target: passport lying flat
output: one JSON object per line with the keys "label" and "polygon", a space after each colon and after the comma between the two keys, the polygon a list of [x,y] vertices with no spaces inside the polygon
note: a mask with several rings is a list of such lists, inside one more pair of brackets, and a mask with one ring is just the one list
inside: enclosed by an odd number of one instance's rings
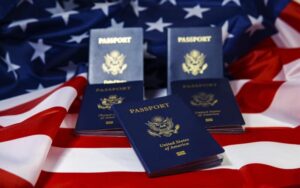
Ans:
{"label": "passport lying flat", "polygon": [[110,84],[100,84],[88,85],[85,92],[80,110],[79,116],[76,127],[76,132],[80,134],[88,134],[111,135],[124,135],[118,122],[115,118],[115,116],[110,107],[114,104],[120,104],[124,102],[131,101],[143,101],[143,82],[126,82],[128,83]]}
{"label": "passport lying flat", "polygon": [[120,123],[129,139],[131,144],[149,176],[152,177],[165,175],[211,167],[218,165],[222,162],[222,158],[220,154],[225,151],[218,145],[198,119],[182,100],[175,96],[170,96],[139,102],[131,102],[112,106]]}
{"label": "passport lying flat", "polygon": [[221,37],[221,32],[219,28],[196,27],[194,28],[169,28],[168,31],[168,91],[169,94],[171,91],[170,86],[171,82],[181,80],[193,79],[206,78],[223,78],[222,42]]}
{"label": "passport lying flat", "polygon": [[242,125],[245,124],[242,116],[232,91],[227,79],[198,79],[200,80],[195,80],[177,81],[172,83],[172,93],[177,95],[181,97],[184,101],[201,121],[203,125],[205,125],[208,130],[212,132],[229,133],[239,133],[244,131]]}
{"label": "passport lying flat", "polygon": [[125,28],[123,29],[95,29],[91,30],[90,35],[89,64],[89,70],[88,79],[90,84],[100,84],[105,83],[105,84],[126,82],[127,81],[143,81],[143,33],[141,28]]}

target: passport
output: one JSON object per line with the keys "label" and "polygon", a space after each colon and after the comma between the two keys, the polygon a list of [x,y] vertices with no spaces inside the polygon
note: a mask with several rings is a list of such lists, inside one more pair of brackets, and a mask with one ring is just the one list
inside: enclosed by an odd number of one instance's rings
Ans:
{"label": "passport", "polygon": [[199,169],[207,168],[219,165],[222,161],[223,148],[215,141],[199,120],[182,100],[176,96],[170,96],[143,101],[137,102],[130,102],[122,104],[117,104],[112,107],[134,150],[146,171],[150,177],[154,177],[178,173]]}
{"label": "passport", "polygon": [[171,87],[172,89],[172,93],[178,95],[186,103],[196,116],[201,122],[210,132],[219,133],[239,133],[244,132],[243,126],[245,123],[242,116],[232,91],[228,80],[224,78],[225,79],[209,79],[189,80],[173,82]]}
{"label": "passport", "polygon": [[88,79],[90,84],[101,84],[122,83],[128,81],[143,81],[143,33],[141,28],[123,28],[121,29],[92,29],[90,32],[89,65],[88,75]]}
{"label": "passport", "polygon": [[171,82],[182,80],[194,79],[207,78],[223,78],[223,64],[222,41],[222,36],[220,28],[202,27],[196,27],[194,28],[169,28],[168,31],[168,93],[171,93]]}
{"label": "passport", "polygon": [[121,104],[125,102],[132,101],[143,101],[143,83],[139,81],[136,82],[132,82],[112,84],[94,84],[88,85],[85,91],[82,102],[75,130],[77,134],[110,135],[124,135],[124,134],[111,108],[115,104]]}

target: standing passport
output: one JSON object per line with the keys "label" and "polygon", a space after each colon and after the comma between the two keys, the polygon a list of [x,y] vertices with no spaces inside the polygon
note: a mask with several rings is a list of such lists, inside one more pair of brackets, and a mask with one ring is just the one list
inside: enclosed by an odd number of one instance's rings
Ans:
{"label": "standing passport", "polygon": [[218,165],[222,162],[222,156],[218,154],[225,152],[212,137],[198,119],[182,100],[175,96],[169,96],[140,102],[133,102],[112,106],[120,123],[129,139],[132,146],[146,171],[150,177],[160,176],[210,167]]}
{"label": "standing passport", "polygon": [[189,79],[210,78],[223,78],[223,61],[221,32],[220,28],[214,28],[202,27],[196,28],[169,28],[168,31],[168,93],[171,94],[171,83],[175,81],[185,80]]}
{"label": "standing passport", "polygon": [[172,85],[172,93],[173,93],[181,97],[181,99],[185,102],[198,118],[201,122],[210,132],[219,133],[239,133],[244,132],[242,125],[246,124],[245,123],[242,116],[232,91],[228,79],[200,79],[198,80],[189,80],[173,82]]}
{"label": "standing passport", "polygon": [[119,135],[123,133],[119,124],[116,120],[113,112],[111,108],[112,105],[130,101],[143,100],[143,33],[141,28],[127,28],[125,29],[95,29],[90,31],[90,42],[89,67],[88,78],[90,85],[87,86],[83,100],[76,128],[76,132],[82,134]]}

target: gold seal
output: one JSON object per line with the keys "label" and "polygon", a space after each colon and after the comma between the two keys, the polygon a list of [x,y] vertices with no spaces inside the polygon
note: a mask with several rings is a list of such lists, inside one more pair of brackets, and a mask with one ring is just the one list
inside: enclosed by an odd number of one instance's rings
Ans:
{"label": "gold seal", "polygon": [[180,125],[176,123],[175,127],[172,119],[167,117],[165,118],[161,116],[156,116],[152,118],[150,122],[149,120],[146,124],[147,125],[149,129],[147,130],[148,134],[154,137],[159,137],[163,136],[168,137],[172,136],[173,134],[177,134],[179,129],[180,129]]}
{"label": "gold seal", "polygon": [[112,105],[116,104],[120,104],[122,103],[124,99],[123,97],[119,97],[116,95],[111,95],[107,98],[103,98],[99,99],[101,100],[101,103],[97,105],[98,109],[102,109],[102,110],[104,109],[109,110],[111,109]]}
{"label": "gold seal", "polygon": [[218,102],[217,98],[216,100],[213,94],[207,94],[203,92],[201,92],[197,94],[192,96],[192,100],[190,101],[191,105],[196,106],[200,106],[204,107],[213,106]]}
{"label": "gold seal", "polygon": [[119,74],[123,74],[123,72],[127,67],[127,63],[126,65],[125,60],[126,56],[118,51],[116,50],[114,50],[108,53],[104,56],[104,63],[102,64],[102,68],[104,72],[114,75],[114,76]]}
{"label": "gold seal", "polygon": [[182,65],[183,72],[188,73],[186,74],[191,74],[194,76],[196,76],[200,74],[203,74],[206,69],[208,68],[208,64],[206,63],[205,62],[205,58],[206,58],[204,54],[199,51],[194,49],[195,50],[191,50],[189,53],[185,54],[184,58],[185,62]]}

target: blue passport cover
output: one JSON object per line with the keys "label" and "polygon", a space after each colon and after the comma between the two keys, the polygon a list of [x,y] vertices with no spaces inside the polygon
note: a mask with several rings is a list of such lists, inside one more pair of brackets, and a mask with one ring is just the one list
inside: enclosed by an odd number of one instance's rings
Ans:
{"label": "blue passport cover", "polygon": [[[181,167],[189,169],[180,169],[183,171],[194,168],[197,163],[203,159],[210,163],[213,161],[216,163],[215,159],[211,159],[209,158],[225,152],[216,142],[197,118],[193,114],[193,113],[182,100],[175,96],[164,97],[140,102],[132,102],[119,105],[114,105],[113,109],[117,116],[136,153],[137,154],[145,169],[150,176],[156,176],[164,172],[175,170]],[[204,162],[200,165],[203,167],[208,167],[209,165]]]}
{"label": "blue passport cover", "polygon": [[196,27],[194,28],[169,28],[168,31],[168,92],[171,92],[170,86],[171,82],[181,80],[193,79],[206,78],[223,78],[223,60],[221,32],[220,28]]}
{"label": "blue passport cover", "polygon": [[130,101],[143,101],[143,82],[126,82],[128,83],[108,84],[100,84],[88,85],[85,91],[76,127],[76,132],[81,133],[97,133],[97,131],[103,131],[108,130],[121,129],[121,128],[111,108],[111,106],[115,104],[119,104]]}
{"label": "blue passport cover", "polygon": [[200,79],[198,80],[188,80],[182,81],[172,82],[172,93],[177,95],[181,97],[182,99],[190,108],[201,121],[208,129],[213,128],[231,127],[238,126],[242,127],[245,123],[242,116],[232,91],[227,79]]}
{"label": "blue passport cover", "polygon": [[143,81],[143,33],[141,28],[123,28],[121,29],[95,29],[91,30],[90,35],[89,63],[89,67],[88,78],[90,84],[101,84],[120,83],[128,81]]}

